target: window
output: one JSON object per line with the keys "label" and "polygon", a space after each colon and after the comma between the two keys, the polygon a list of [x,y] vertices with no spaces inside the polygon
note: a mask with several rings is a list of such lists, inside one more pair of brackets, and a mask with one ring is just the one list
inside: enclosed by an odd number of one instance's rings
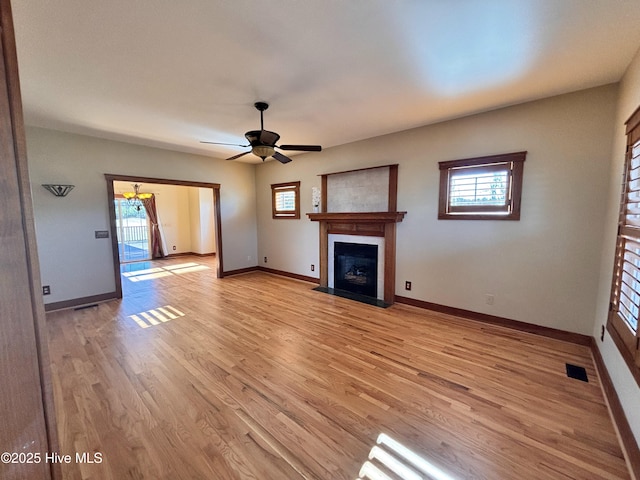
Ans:
{"label": "window", "polygon": [[638,321],[640,314],[640,109],[638,109],[627,122],[627,149],[624,168],[621,203],[614,267],[610,308],[607,328],[630,368],[636,379],[640,384],[640,355],[638,351]]}
{"label": "window", "polygon": [[272,191],[272,214],[274,219],[279,218],[300,219],[300,202],[299,197],[300,181],[271,185]]}
{"label": "window", "polygon": [[520,220],[520,202],[522,186],[523,166],[527,152],[505,154],[452,161],[439,162],[440,174],[439,219],[471,219]]}
{"label": "window", "polygon": [[117,240],[120,262],[121,263],[152,259],[151,255],[149,227],[149,221],[145,208],[137,208],[120,195],[116,195],[114,199],[116,226]]}

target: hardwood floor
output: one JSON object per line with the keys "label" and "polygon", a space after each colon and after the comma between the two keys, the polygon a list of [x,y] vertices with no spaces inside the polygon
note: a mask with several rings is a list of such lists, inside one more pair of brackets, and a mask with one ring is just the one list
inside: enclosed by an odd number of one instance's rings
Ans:
{"label": "hardwood floor", "polygon": [[[629,476],[588,348],[581,346],[397,304],[386,310],[311,290],[312,284],[259,272],[217,280],[207,258],[191,257],[153,262],[154,271],[123,277],[125,298],[88,309],[49,313],[48,322],[56,405],[62,454],[101,452],[102,464],[64,464],[63,471],[66,479],[355,479],[380,433],[389,435],[454,479],[625,479]],[[589,383],[566,377],[565,362],[586,367]],[[191,262],[201,265],[181,268],[175,266]]]}

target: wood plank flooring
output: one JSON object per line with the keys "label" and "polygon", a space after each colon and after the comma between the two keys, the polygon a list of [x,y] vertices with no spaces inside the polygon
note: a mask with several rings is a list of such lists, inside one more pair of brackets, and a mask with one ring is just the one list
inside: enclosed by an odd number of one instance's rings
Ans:
{"label": "wood plank flooring", "polygon": [[[216,280],[211,259],[190,257],[161,261],[142,266],[157,269],[149,272],[130,271],[123,279],[125,299],[82,310],[49,313],[48,325],[61,453],[101,452],[102,464],[63,464],[65,479],[357,479],[359,471],[380,432],[391,436],[454,479],[626,479],[630,477],[604,400],[589,348],[397,304],[387,310],[312,291],[312,284],[257,272]],[[566,377],[565,362],[586,367],[589,383]]]}

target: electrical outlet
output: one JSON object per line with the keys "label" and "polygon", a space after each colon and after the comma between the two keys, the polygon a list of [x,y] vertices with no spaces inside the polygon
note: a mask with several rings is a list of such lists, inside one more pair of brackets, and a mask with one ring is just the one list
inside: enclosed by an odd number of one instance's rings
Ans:
{"label": "electrical outlet", "polygon": [[493,294],[485,294],[485,303],[488,305],[494,305],[495,299],[495,298]]}
{"label": "electrical outlet", "polygon": [[264,263],[267,263],[267,256],[265,256],[264,259]]}
{"label": "electrical outlet", "polygon": [[311,270],[312,272],[315,271],[315,265],[313,264],[311,264]]}
{"label": "electrical outlet", "polygon": [[174,244],[173,247],[172,247],[174,251],[176,250],[176,246]]}
{"label": "electrical outlet", "polygon": [[412,287],[412,282],[410,281],[405,281],[405,290],[410,291]]}
{"label": "electrical outlet", "polygon": [[49,285],[45,285],[42,287],[43,293],[43,295],[47,295],[51,294],[50,286]]}

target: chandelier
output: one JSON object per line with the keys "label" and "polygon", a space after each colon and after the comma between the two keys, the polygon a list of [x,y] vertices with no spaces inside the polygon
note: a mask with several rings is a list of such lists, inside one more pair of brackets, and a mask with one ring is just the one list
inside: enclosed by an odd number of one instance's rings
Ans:
{"label": "chandelier", "polygon": [[151,193],[140,193],[139,190],[142,185],[136,184],[132,186],[134,187],[134,192],[125,192],[122,194],[131,206],[135,207],[137,211],[140,211],[143,205],[142,201],[150,198],[154,195]]}

